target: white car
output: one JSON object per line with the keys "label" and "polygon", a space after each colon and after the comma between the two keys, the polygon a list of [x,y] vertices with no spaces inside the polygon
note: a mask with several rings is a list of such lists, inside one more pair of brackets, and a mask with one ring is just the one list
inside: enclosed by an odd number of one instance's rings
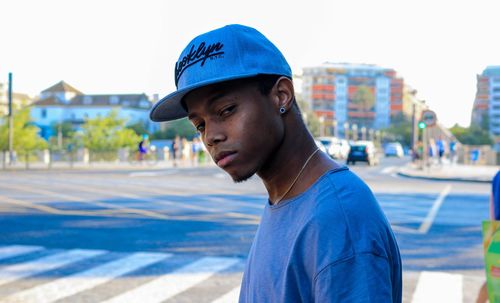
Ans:
{"label": "white car", "polygon": [[318,139],[314,139],[315,142],[320,151],[324,152],[324,153],[328,154],[327,149],[323,143],[319,140]]}
{"label": "white car", "polygon": [[333,158],[337,158],[340,154],[340,147],[338,139],[334,137],[318,137],[320,138],[316,138],[325,146],[328,155]]}
{"label": "white car", "polygon": [[344,139],[339,139],[340,147],[340,158],[343,159],[347,159],[350,149],[350,145],[348,140]]}
{"label": "white car", "polygon": [[385,156],[388,157],[394,156],[399,158],[403,157],[404,153],[402,145],[398,142],[391,142],[386,145],[384,149]]}

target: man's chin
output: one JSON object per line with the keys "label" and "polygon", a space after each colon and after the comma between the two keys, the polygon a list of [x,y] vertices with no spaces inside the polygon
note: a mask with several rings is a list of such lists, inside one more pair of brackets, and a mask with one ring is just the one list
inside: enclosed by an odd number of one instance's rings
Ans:
{"label": "man's chin", "polygon": [[255,172],[242,173],[234,172],[227,172],[231,177],[235,183],[240,183],[245,181],[251,178],[255,173]]}

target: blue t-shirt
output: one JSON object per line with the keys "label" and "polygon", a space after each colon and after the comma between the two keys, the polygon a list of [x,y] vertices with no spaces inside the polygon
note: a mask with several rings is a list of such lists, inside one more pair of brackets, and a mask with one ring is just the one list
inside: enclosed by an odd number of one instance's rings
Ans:
{"label": "blue t-shirt", "polygon": [[495,175],[492,181],[492,197],[491,197],[493,205],[494,216],[494,220],[500,220],[500,171],[498,171]]}
{"label": "blue t-shirt", "polygon": [[343,167],[325,173],[304,193],[275,205],[266,205],[262,218],[249,254],[242,284],[239,302],[244,303],[318,302],[322,303],[337,302],[402,302],[402,274],[400,254],[395,238],[388,222],[373,194],[365,183],[347,168]]}

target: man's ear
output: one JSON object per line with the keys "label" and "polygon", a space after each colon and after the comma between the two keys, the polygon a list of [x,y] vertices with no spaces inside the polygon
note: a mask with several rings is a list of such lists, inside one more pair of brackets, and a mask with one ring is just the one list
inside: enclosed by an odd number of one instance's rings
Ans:
{"label": "man's ear", "polygon": [[[280,77],[276,82],[273,91],[273,98],[275,101],[275,105],[277,106],[277,110],[282,114],[289,111],[293,105],[294,99],[294,89],[292,80],[286,77]],[[283,111],[285,112],[280,112]]]}

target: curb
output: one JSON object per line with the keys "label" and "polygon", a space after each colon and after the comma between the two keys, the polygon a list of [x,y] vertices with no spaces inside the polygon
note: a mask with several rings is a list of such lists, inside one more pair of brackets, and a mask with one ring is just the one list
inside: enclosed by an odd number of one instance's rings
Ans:
{"label": "curb", "polygon": [[451,182],[449,181],[458,182],[462,182],[481,183],[491,183],[491,180],[481,179],[461,178],[455,177],[457,178],[438,177],[424,176],[408,174],[400,171],[396,174],[403,177],[416,179],[427,180],[440,181],[444,181]]}

